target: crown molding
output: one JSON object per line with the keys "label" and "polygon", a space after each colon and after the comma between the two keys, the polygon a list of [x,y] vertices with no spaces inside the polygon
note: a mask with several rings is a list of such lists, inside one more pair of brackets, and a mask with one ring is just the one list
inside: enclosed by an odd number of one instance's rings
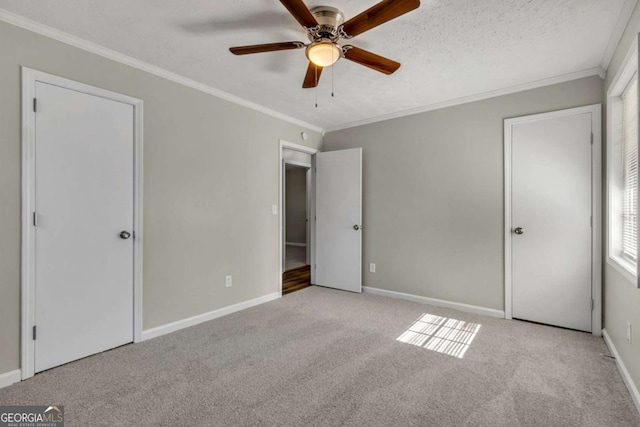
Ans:
{"label": "crown molding", "polygon": [[600,67],[563,75],[505,88],[431,104],[397,112],[368,118],[332,127],[325,128],[325,132],[327,133],[383,121],[422,113],[483,100],[543,87],[592,76],[598,76],[603,79],[606,77],[606,71]]}
{"label": "crown molding", "polygon": [[638,0],[626,0],[623,6],[614,29],[612,33],[601,63],[601,68],[608,70],[609,66],[626,28],[636,6]]}
{"label": "crown molding", "polygon": [[[324,137],[325,133],[392,119],[468,103],[565,82],[590,76],[597,75],[604,79],[606,75],[606,67],[598,67],[586,70],[496,90],[426,105],[407,110],[376,116],[325,128],[290,116],[180,75],[86,40],[16,14],[0,7],[0,20],[10,24],[117,62],[208,94],[282,120],[321,133]],[[626,0],[617,25],[609,44],[613,46],[614,51],[638,0]],[[606,58],[609,51],[608,47]]]}
{"label": "crown molding", "polygon": [[80,49],[129,66],[165,79],[217,97],[253,110],[317,132],[323,133],[322,127],[303,121],[228,93],[164,69],[126,55],[100,45],[75,36],[0,8],[0,21],[5,22]]}

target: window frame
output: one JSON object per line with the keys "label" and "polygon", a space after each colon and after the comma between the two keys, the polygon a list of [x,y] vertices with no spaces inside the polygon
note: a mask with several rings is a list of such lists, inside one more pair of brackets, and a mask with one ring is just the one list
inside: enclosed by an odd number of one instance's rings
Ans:
{"label": "window frame", "polygon": [[637,272],[638,266],[622,255],[622,211],[621,207],[623,186],[622,119],[623,103],[622,96],[634,78],[638,78],[638,43],[637,38],[632,44],[618,72],[614,78],[607,92],[607,107],[606,111],[607,133],[606,143],[607,149],[607,235],[606,261],[635,287],[639,287]]}

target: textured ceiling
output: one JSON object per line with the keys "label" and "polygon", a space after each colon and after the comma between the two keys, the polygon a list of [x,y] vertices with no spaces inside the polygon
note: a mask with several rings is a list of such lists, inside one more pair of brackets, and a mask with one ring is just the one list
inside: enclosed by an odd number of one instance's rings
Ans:
{"label": "textured ceiling", "polygon": [[[281,41],[307,41],[305,33],[278,0],[5,0],[0,0],[0,7],[12,12],[301,120],[325,128],[333,128],[348,123],[599,67],[623,7],[623,0],[423,0],[419,9],[354,38],[349,43],[401,62],[402,66],[394,75],[387,76],[345,60],[338,61],[333,70],[335,98],[331,98],[332,71],[326,68],[317,91],[318,105],[315,109],[316,90],[300,88],[307,64],[303,49],[234,57],[227,47]],[[348,18],[375,4],[377,0],[307,0],[308,7],[324,4],[340,8]]]}

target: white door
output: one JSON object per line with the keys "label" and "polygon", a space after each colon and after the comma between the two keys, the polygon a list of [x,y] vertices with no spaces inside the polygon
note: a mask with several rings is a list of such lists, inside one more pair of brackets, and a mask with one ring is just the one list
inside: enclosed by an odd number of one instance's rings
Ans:
{"label": "white door", "polygon": [[362,255],[362,148],[352,149],[315,154],[316,162],[316,272],[314,284],[354,292],[361,292]]}
{"label": "white door", "polygon": [[133,236],[127,239],[120,232],[133,233],[134,106],[37,81],[35,88],[38,108],[35,118],[35,209],[38,213],[35,233],[35,322],[37,327],[35,345],[35,368],[37,372],[125,344],[133,341]]}
{"label": "white door", "polygon": [[592,294],[592,233],[591,229],[592,197],[592,112],[574,114],[519,123],[511,125],[512,151],[511,190],[512,314],[515,318],[591,332]]}

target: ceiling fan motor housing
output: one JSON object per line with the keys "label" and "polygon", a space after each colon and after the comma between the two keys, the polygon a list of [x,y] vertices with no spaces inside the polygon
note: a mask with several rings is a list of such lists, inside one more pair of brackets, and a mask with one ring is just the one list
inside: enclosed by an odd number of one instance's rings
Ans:
{"label": "ceiling fan motor housing", "polygon": [[310,9],[311,12],[316,19],[319,25],[315,28],[309,29],[309,39],[312,41],[318,41],[322,39],[330,39],[331,41],[335,41],[340,37],[339,28],[344,22],[344,16],[343,12],[336,8],[328,6],[317,6]]}

